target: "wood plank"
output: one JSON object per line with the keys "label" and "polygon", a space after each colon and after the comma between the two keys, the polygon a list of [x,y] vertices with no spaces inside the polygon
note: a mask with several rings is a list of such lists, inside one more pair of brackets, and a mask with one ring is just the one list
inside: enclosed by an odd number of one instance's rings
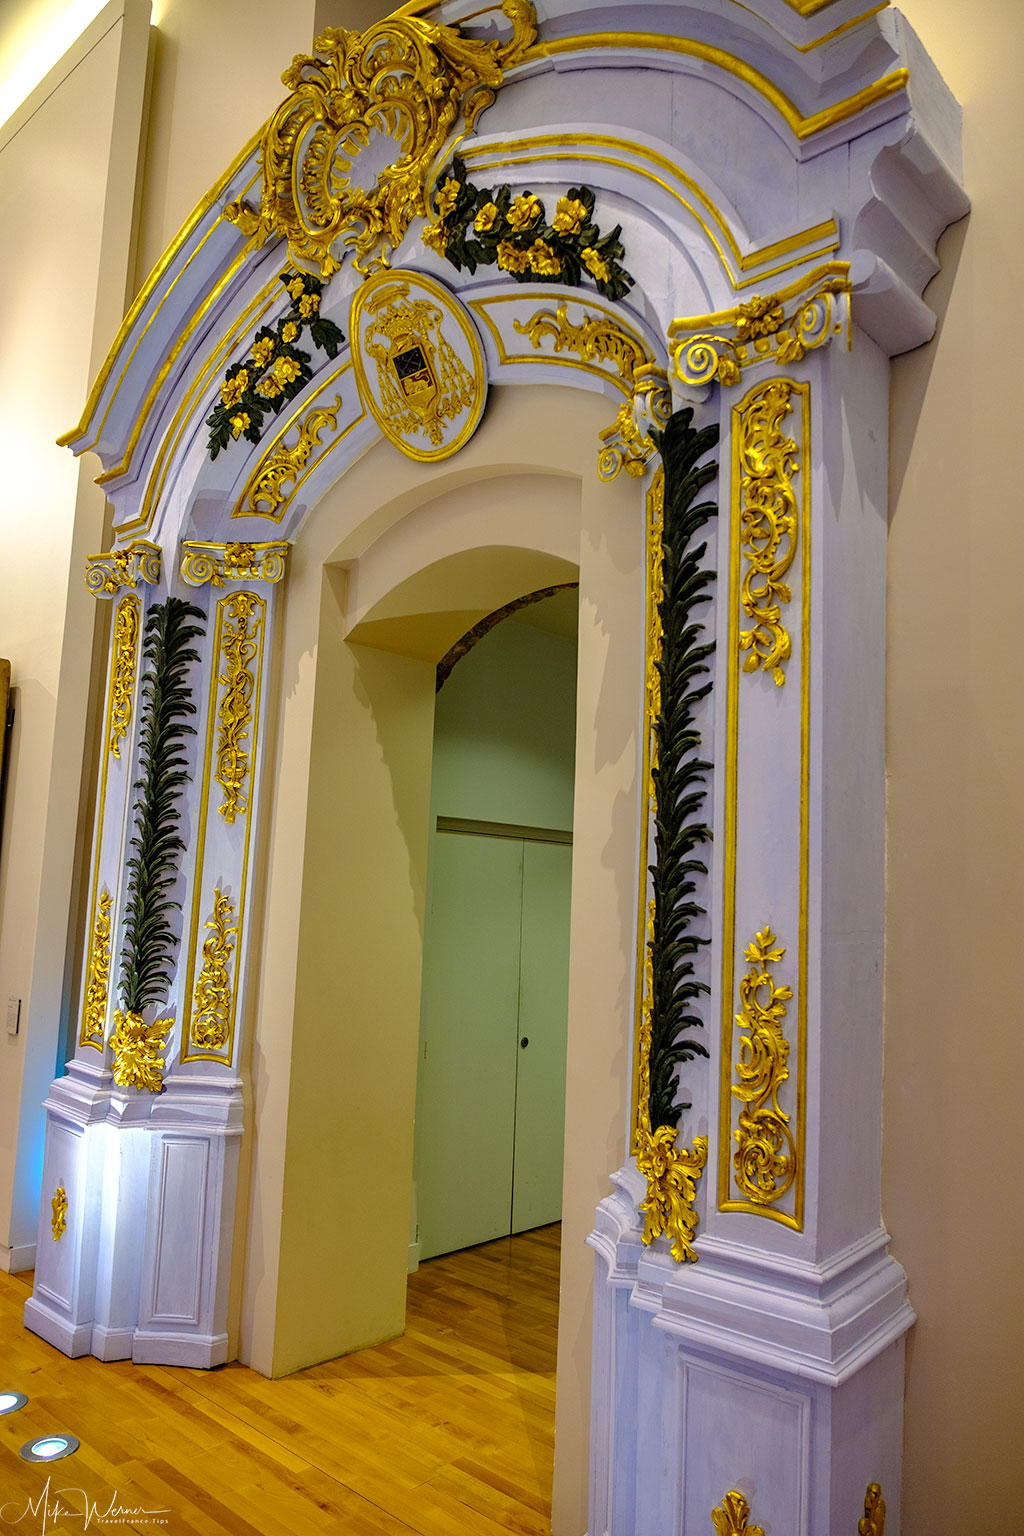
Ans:
{"label": "wood plank", "polygon": [[[47,1523],[47,1536],[80,1536],[87,1500],[95,1512],[89,1531],[178,1536],[538,1536],[549,1531],[560,1237],[557,1225],[428,1261],[409,1280],[407,1330],[402,1338],[272,1381],[236,1363],[211,1371],[69,1359],[23,1328],[21,1315],[30,1277],[0,1274],[0,1384],[26,1391],[28,1407],[0,1421],[0,1533],[39,1531],[39,1522],[17,1517],[47,1489],[77,1488],[62,1501],[75,1515]],[[59,1428],[77,1435],[83,1446],[72,1459],[46,1467],[22,1462],[16,1453],[25,1440]],[[113,1497],[122,1508],[171,1511],[165,1527],[141,1518],[101,1521]]]}

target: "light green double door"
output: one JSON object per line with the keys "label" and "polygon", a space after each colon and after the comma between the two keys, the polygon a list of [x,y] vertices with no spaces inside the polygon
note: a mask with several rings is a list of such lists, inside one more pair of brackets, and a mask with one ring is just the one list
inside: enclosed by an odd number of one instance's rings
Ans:
{"label": "light green double door", "polygon": [[416,1135],[416,1168],[420,1257],[426,1258],[560,1219],[565,1085],[571,845],[532,839],[438,830],[433,853],[430,903],[425,926],[421,1019],[421,1054]]}

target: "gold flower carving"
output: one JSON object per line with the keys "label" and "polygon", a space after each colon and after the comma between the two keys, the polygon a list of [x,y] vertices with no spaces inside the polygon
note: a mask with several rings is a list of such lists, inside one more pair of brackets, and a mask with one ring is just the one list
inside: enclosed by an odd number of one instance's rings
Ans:
{"label": "gold flower carving", "polygon": [[775,932],[766,927],[744,951],[749,968],[740,982],[741,1011],[736,1017],[737,1026],[746,1032],[739,1040],[739,1057],[735,1068],[738,1079],[731,1092],[743,1104],[734,1136],[738,1146],[733,1158],[737,1184],[746,1198],[756,1205],[767,1206],[777,1201],[790,1189],[797,1172],[797,1153],[790,1127],[790,1116],[779,1107],[778,1094],[788,1075],[789,1044],[783,1032],[786,1004],[793,996],[791,988],[777,984],[770,968],[783,960],[786,950],[777,944]]}
{"label": "gold flower carving", "polygon": [[89,955],[88,979],[84,999],[80,1043],[102,1051],[109,987],[111,914],[112,896],[105,888],[99,895],[95,911]]}
{"label": "gold flower carving", "polygon": [[791,408],[792,385],[785,380],[773,380],[756,391],[747,403],[740,420],[737,449],[740,480],[739,540],[746,565],[739,594],[744,612],[754,623],[754,628],[739,632],[739,649],[748,653],[743,668],[746,673],[760,669],[771,674],[778,687],[785,684],[785,665],[791,654],[791,637],[782,622],[782,610],[791,600],[791,587],[785,579],[795,557],[799,536],[799,513],[792,480],[800,469],[796,443],[782,429]]}
{"label": "gold flower carving", "polygon": [[238,929],[237,923],[232,923],[235,913],[231,899],[219,889],[215,889],[213,916],[204,926],[213,931],[203,946],[203,964],[195,987],[191,1041],[193,1047],[201,1050],[222,1051],[229,1036],[232,996],[228,968]]}

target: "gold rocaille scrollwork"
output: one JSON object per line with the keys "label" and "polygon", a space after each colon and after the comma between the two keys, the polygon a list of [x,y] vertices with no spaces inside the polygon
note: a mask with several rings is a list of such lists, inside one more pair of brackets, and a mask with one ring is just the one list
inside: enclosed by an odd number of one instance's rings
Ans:
{"label": "gold rocaille scrollwork", "polygon": [[147,1026],[139,1012],[118,1009],[115,1013],[115,1029],[110,1039],[114,1058],[113,1081],[120,1087],[135,1087],[157,1093],[163,1088],[162,1070],[166,1062],[159,1053],[165,1049],[172,1024],[170,1019],[158,1020]]}
{"label": "gold rocaille scrollwork", "polygon": [[120,743],[126,734],[131,719],[136,675],[141,606],[139,599],[133,594],[128,594],[120,600],[116,612],[113,643],[113,663],[107,736],[109,753],[120,758]]}
{"label": "gold rocaille scrollwork", "polygon": [[[454,26],[442,25],[419,16],[394,15],[359,33],[330,27],[314,40],[314,56],[299,55],[281,79],[292,92],[268,122],[263,141],[263,187],[259,211],[240,201],[224,211],[259,246],[271,235],[286,237],[294,260],[317,264],[326,279],[342,264],[334,249],[336,242],[353,252],[355,269],[365,274],[384,267],[414,218],[428,213],[426,184],[432,167],[461,114],[465,135],[493,99],[506,71],[519,62],[537,37],[536,16],[531,0],[503,0],[500,8],[512,25],[511,37],[505,42],[468,39]],[[359,158],[378,137],[394,142],[392,159],[363,186]]]}
{"label": "gold rocaille scrollwork", "polygon": [[[696,1137],[690,1149],[676,1146],[678,1127],[663,1126],[652,1132],[649,1106],[653,992],[652,940],[655,904],[653,898],[648,903],[643,940],[643,965],[637,1039],[636,1093],[637,1113],[633,1146],[638,1170],[647,1182],[647,1195],[638,1208],[646,1219],[642,1240],[648,1245],[661,1235],[669,1237],[672,1256],[679,1262],[698,1259],[693,1243],[699,1219],[695,1207],[697,1186],[708,1157],[707,1137]],[[656,813],[655,771],[657,767],[657,736],[652,727],[660,712],[662,635],[661,608],[664,586],[663,522],[664,512],[664,475],[659,471],[648,495],[648,578],[645,689],[645,727],[648,743],[646,769],[646,811],[648,822]]]}
{"label": "gold rocaille scrollwork", "polygon": [[86,588],[95,596],[102,598],[112,598],[125,587],[136,587],[141,581],[154,586],[160,581],[161,551],[159,546],[147,540],[137,539],[116,550],[87,557],[85,579]]}
{"label": "gold rocaille scrollwork", "polygon": [[793,996],[791,988],[778,985],[770,969],[781,962],[786,952],[767,926],[744,951],[749,970],[739,983],[741,1009],[735,1024],[746,1033],[739,1039],[739,1054],[735,1069],[738,1080],[731,1092],[743,1105],[734,1137],[738,1146],[733,1159],[736,1181],[743,1195],[755,1206],[769,1206],[783,1197],[791,1186],[797,1173],[797,1150],[790,1128],[790,1116],[781,1109],[777,1096],[788,1075],[789,1044],[783,1032],[786,1006]]}
{"label": "gold rocaille scrollwork", "polygon": [[53,1242],[60,1241],[66,1230],[67,1221],[68,1201],[65,1189],[63,1184],[59,1184],[51,1200],[51,1227]]}
{"label": "gold rocaille scrollwork", "polygon": [[870,1483],[866,1490],[863,1516],[858,1523],[858,1536],[884,1536],[886,1513],[886,1506],[881,1494],[881,1489],[879,1483]]}
{"label": "gold rocaille scrollwork", "polygon": [[259,580],[272,584],[282,580],[289,547],[288,542],[229,542],[224,544],[198,541],[182,541],[181,573],[183,580],[191,586],[199,587],[207,584],[220,588],[230,581],[246,581]]}
{"label": "gold rocaille scrollwork", "polygon": [[632,478],[641,478],[655,449],[650,430],[662,431],[672,411],[672,401],[664,370],[651,366],[638,370],[631,397],[620,408],[614,423],[599,434],[603,446],[598,455],[598,476],[605,481],[613,480],[623,467]]}
{"label": "gold rocaille scrollwork", "polygon": [[603,447],[599,452],[598,473],[602,480],[613,480],[624,467],[630,476],[640,478],[656,448],[649,434],[652,427],[662,430],[672,410],[666,372],[655,365],[654,358],[639,338],[628,332],[609,317],[586,314],[578,324],[569,320],[565,301],[554,309],[539,309],[527,322],[513,321],[514,329],[529,339],[534,348],[540,351],[542,341],[551,339],[554,353],[573,352],[584,362],[610,363],[608,375],[629,397],[620,408],[614,423],[600,434]]}
{"label": "gold rocaille scrollwork", "polygon": [[213,916],[205,925],[212,935],[202,944],[203,964],[195,987],[191,1033],[191,1045],[198,1050],[222,1052],[229,1038],[232,996],[228,967],[239,927],[231,921],[235,916],[234,906],[227,894],[218,888],[214,892]]}
{"label": "gold rocaille scrollwork", "polygon": [[764,1536],[763,1528],[749,1523],[750,1507],[744,1495],[736,1490],[731,1490],[724,1496],[721,1505],[712,1510],[711,1518],[716,1536]]}
{"label": "gold rocaille scrollwork", "polygon": [[796,554],[799,537],[799,511],[792,481],[801,468],[796,442],[782,430],[790,410],[793,386],[786,380],[773,380],[756,391],[748,400],[740,418],[737,449],[740,478],[739,497],[739,526],[737,533],[746,565],[739,594],[743,609],[755,627],[739,632],[739,650],[748,652],[743,668],[744,672],[770,671],[777,686],[785,684],[785,665],[791,654],[791,637],[781,621],[782,608],[791,601],[791,587],[785,579]]}
{"label": "gold rocaille scrollwork", "polygon": [[731,309],[704,316],[673,320],[667,328],[674,374],[685,387],[699,389],[717,382],[726,387],[738,384],[745,369],[769,364],[789,366],[801,361],[807,353],[826,344],[849,327],[850,284],[848,263],[830,262],[800,278],[780,293],[757,295]]}
{"label": "gold rocaille scrollwork", "polygon": [[533,347],[540,352],[542,340],[551,339],[554,352],[570,351],[586,362],[611,363],[616,373],[611,375],[626,395],[632,394],[637,371],[653,364],[655,359],[639,339],[625,330],[610,317],[586,314],[578,324],[568,320],[567,305],[563,300],[555,310],[541,308],[527,322],[513,321],[514,329],[529,339]]}
{"label": "gold rocaille scrollwork", "polygon": [[219,810],[228,824],[247,811],[249,804],[242,790],[250,771],[250,757],[244,745],[251,724],[252,698],[257,676],[252,664],[260,649],[260,629],[263,622],[263,603],[253,593],[239,592],[224,602],[219,656],[225,669],[217,681],[223,689],[217,711],[219,729],[215,776],[225,795]]}
{"label": "gold rocaille scrollwork", "polygon": [[315,448],[320,446],[322,432],[336,430],[338,413],[343,405],[340,393],[331,406],[314,406],[298,423],[298,436],[293,446],[286,446],[283,441],[276,443],[263,457],[246,486],[232,515],[236,517],[259,516],[280,520],[291,492],[285,488],[292,487],[311,459]]}
{"label": "gold rocaille scrollwork", "polygon": [[111,916],[112,896],[105,888],[98,896],[92,926],[88,965],[88,977],[84,999],[82,1023],[80,1033],[80,1044],[102,1051],[109,989]]}

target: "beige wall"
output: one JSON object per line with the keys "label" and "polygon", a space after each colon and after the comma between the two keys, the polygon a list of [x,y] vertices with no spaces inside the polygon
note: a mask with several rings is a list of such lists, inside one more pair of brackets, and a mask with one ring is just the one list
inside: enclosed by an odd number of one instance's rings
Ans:
{"label": "beige wall", "polygon": [[[0,453],[5,467],[2,517],[4,558],[0,566],[0,647],[11,662],[15,720],[10,743],[0,854],[0,999],[21,998],[23,1019],[17,1039],[0,1033],[0,1266],[30,1266],[38,1207],[43,1118],[39,1107],[54,1073],[70,998],[66,965],[76,859],[76,828],[85,849],[79,806],[96,607],[80,580],[85,556],[103,541],[104,500],[93,482],[54,440],[78,419],[91,377],[124,302],[146,45],[144,8],[136,3],[122,19],[123,5],[108,4],[65,58],[0,131]],[[69,260],[68,228],[74,228],[74,260]]]}
{"label": "beige wall", "polygon": [[920,1319],[909,1337],[903,1536],[949,1536],[968,1531],[1022,1528],[1020,1363],[1024,1358],[1024,1313],[1020,1306],[1024,1235],[1018,1163],[1021,1057],[1020,958],[1024,925],[1024,652],[1019,621],[1024,539],[1017,458],[1020,432],[1013,379],[1019,366],[1013,273],[1024,231],[1020,171],[1024,118],[1018,63],[1024,54],[1024,14],[1018,0],[980,0],[967,11],[959,0],[905,0],[904,10],[965,109],[965,178],[974,213],[943,240],[944,269],[928,294],[943,319],[938,339],[894,364],[888,631],[888,872],[884,1170],[884,1213]]}

